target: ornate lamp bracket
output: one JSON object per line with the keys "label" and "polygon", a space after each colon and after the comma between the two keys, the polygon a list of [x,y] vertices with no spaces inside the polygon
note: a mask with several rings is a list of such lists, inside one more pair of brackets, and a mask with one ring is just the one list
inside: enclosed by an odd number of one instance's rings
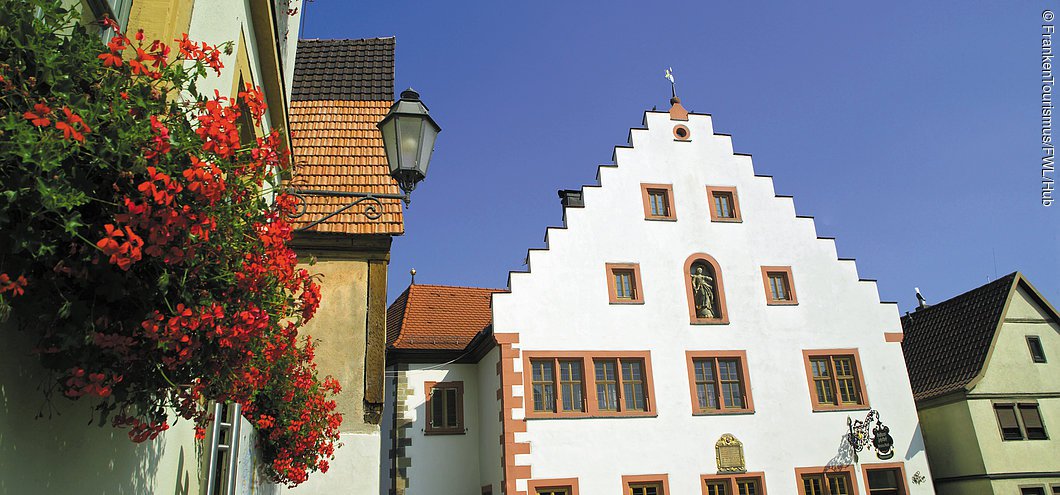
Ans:
{"label": "ornate lamp bracket", "polygon": [[298,206],[292,214],[288,215],[288,219],[297,219],[303,217],[306,213],[307,205],[306,196],[353,198],[350,202],[335,210],[295,230],[296,231],[306,231],[355,206],[363,205],[362,213],[368,220],[378,220],[382,215],[382,199],[401,199],[407,208],[410,202],[409,194],[383,194],[306,189],[291,189],[286,193],[298,199]]}

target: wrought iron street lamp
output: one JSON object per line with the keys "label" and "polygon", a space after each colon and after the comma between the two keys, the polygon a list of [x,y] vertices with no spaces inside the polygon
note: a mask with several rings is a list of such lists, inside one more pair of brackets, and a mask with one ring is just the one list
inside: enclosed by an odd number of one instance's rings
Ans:
{"label": "wrought iron street lamp", "polygon": [[383,137],[386,154],[390,169],[390,174],[398,183],[407,196],[421,180],[425,178],[437,136],[441,129],[430,116],[427,108],[422,102],[418,93],[410,88],[401,93],[400,98],[390,109],[387,115],[378,125]]}
{"label": "wrought iron street lamp", "polygon": [[391,175],[397,182],[403,194],[394,194],[333,191],[295,188],[288,193],[299,198],[301,207],[291,218],[304,216],[306,207],[305,196],[358,198],[330,213],[296,230],[302,231],[307,230],[352,207],[364,204],[362,214],[370,220],[376,220],[382,216],[382,199],[401,199],[408,208],[410,201],[410,192],[425,178],[437,136],[441,129],[429,114],[427,107],[423,104],[418,93],[410,88],[401,93],[399,100],[392,105],[388,113],[377,125],[380,130]]}

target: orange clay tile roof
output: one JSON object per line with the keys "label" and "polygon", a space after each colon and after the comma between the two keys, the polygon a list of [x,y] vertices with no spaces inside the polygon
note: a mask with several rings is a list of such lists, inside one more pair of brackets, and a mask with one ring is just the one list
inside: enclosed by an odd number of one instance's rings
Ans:
{"label": "orange clay tile roof", "polygon": [[[401,194],[398,184],[390,177],[380,132],[376,125],[387,113],[392,103],[393,67],[393,38],[362,40],[300,40],[296,62],[294,91],[300,96],[291,102],[290,113],[294,175],[291,183],[295,188],[332,191]],[[313,227],[311,231],[344,234],[368,234],[399,235],[403,233],[403,207],[400,199],[381,199],[380,218],[373,220],[363,215],[367,202],[351,208]],[[341,208],[358,198],[328,197],[305,195],[306,213],[292,222],[296,229]],[[351,56],[345,65],[316,57],[324,47],[332,55],[372,53],[382,53],[390,57],[377,60]],[[380,78],[389,84],[378,87]],[[387,90],[390,97],[379,96]]]}
{"label": "orange clay tile roof", "polygon": [[408,287],[389,307],[387,315],[387,340],[389,349],[416,350],[464,350],[475,336],[492,323],[491,295],[502,290],[481,288],[415,284]]}

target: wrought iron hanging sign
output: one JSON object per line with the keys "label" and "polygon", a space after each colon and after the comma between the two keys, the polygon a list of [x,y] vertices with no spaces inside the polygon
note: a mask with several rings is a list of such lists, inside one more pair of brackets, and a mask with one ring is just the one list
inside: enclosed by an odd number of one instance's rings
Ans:
{"label": "wrought iron hanging sign", "polygon": [[858,452],[866,448],[870,448],[876,451],[876,456],[882,460],[887,460],[892,458],[894,454],[893,447],[893,438],[889,433],[889,427],[883,424],[878,411],[871,408],[863,421],[847,418],[848,431],[847,440],[852,449],[854,461],[858,463]]}

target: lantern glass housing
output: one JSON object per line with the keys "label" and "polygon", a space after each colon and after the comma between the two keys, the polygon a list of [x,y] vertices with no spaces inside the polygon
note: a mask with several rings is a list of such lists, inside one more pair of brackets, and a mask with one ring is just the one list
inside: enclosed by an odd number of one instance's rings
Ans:
{"label": "lantern glass housing", "polygon": [[388,113],[377,126],[381,131],[391,176],[396,180],[403,191],[407,194],[413,190],[418,182],[425,178],[438,133],[440,128],[430,115],[426,106],[420,101],[419,94],[411,88],[402,92],[398,101],[393,104]]}

